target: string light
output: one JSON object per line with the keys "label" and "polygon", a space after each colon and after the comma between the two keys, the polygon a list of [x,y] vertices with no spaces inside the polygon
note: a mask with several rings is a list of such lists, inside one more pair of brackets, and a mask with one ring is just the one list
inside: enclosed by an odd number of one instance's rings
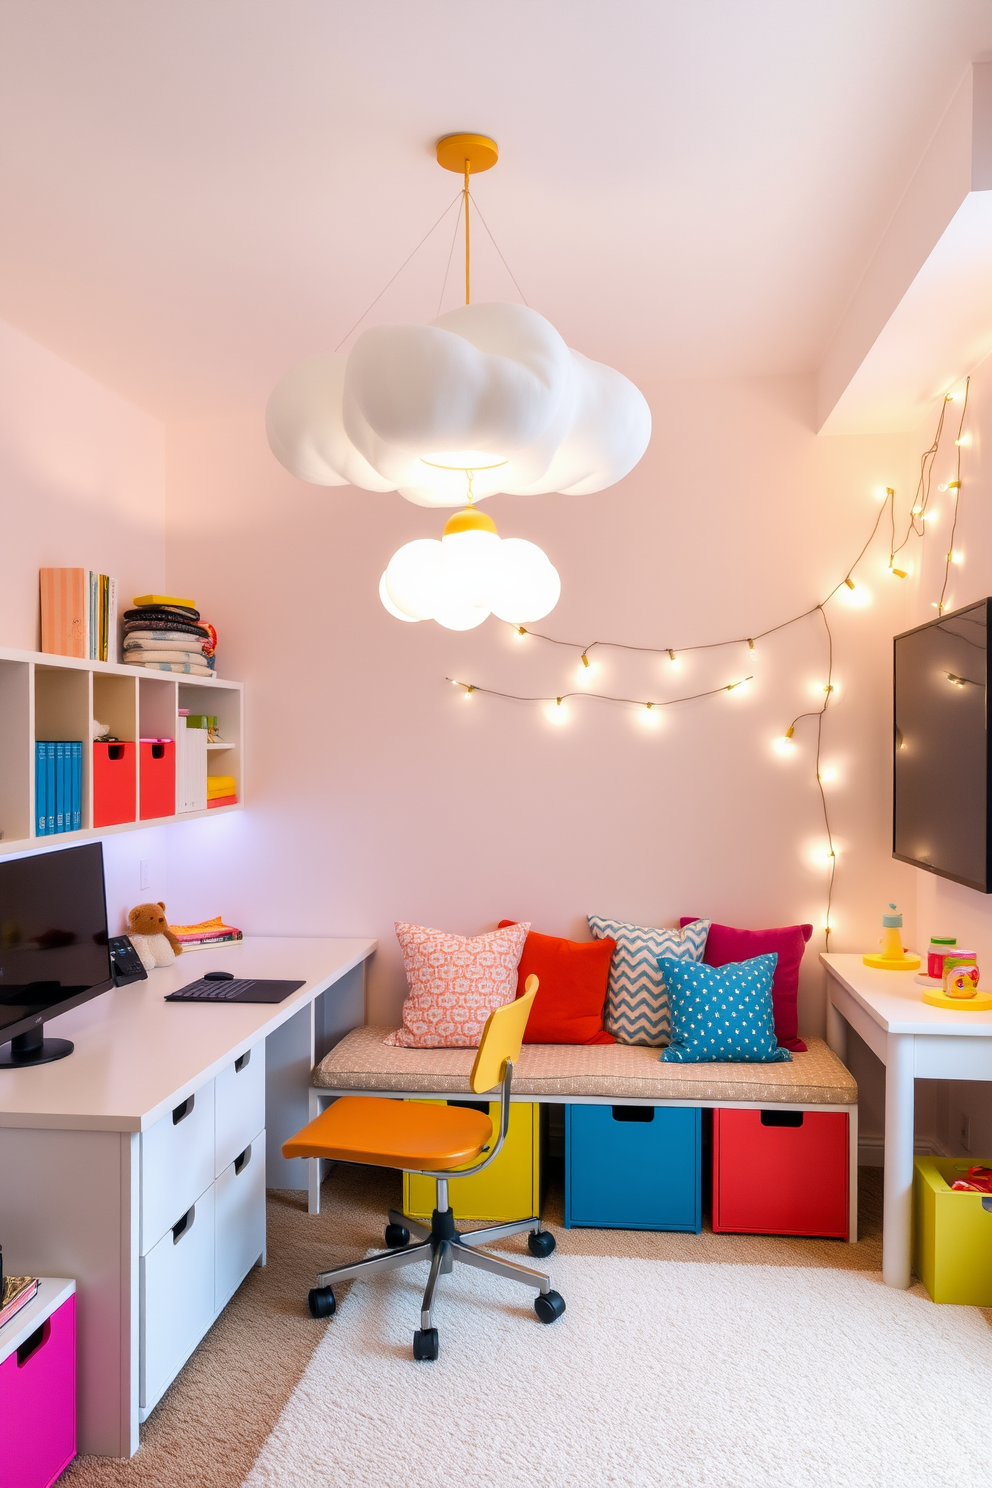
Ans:
{"label": "string light", "polygon": [[[836,692],[833,677],[833,638],[825,606],[845,590],[852,604],[870,603],[870,593],[852,577],[873,542],[886,509],[890,515],[889,571],[897,578],[907,578],[911,570],[893,561],[912,536],[925,537],[924,522],[932,522],[936,514],[929,509],[932,469],[940,444],[947,404],[956,401],[963,402],[956,440],[956,478],[937,489],[955,493],[950,547],[946,555],[944,581],[939,600],[932,602],[941,615],[948,606],[946,594],[951,562],[961,562],[962,555],[953,547],[961,486],[961,448],[969,442],[962,437],[971,383],[967,378],[963,391],[944,396],[933,441],[921,457],[920,474],[905,534],[900,542],[895,541],[895,489],[886,486],[881,506],[864,545],[842,579],[815,605],[754,635],[678,647],[679,652],[709,650],[745,644],[750,654],[756,650],[756,642],[818,614],[823,624],[827,647],[827,681],[816,688],[822,695],[821,707],[796,715],[783,735],[773,741],[773,749],[784,758],[796,754],[795,735],[797,725],[811,718],[816,720],[814,771],[819,794],[827,847],[825,856],[818,860],[830,865],[823,930],[828,943],[832,928],[832,901],[836,872],[837,854],[824,787],[836,779],[836,770],[820,767],[824,716]],[[565,722],[567,699],[577,697],[640,708],[642,723],[657,723],[662,709],[738,690],[746,693],[752,674],[727,684],[660,702],[591,692],[568,693],[555,697],[520,695],[447,678],[468,695],[475,691],[508,700],[544,704],[553,722]],[[666,655],[674,668],[682,660],[674,647],[641,645],[600,639],[586,645],[539,633],[517,623],[512,627],[519,639],[529,635],[547,644],[579,651],[581,679],[593,669],[588,654],[597,646],[649,655]],[[963,687],[969,680],[947,673],[949,681]]]}
{"label": "string light", "polygon": [[581,698],[638,707],[646,711],[664,709],[678,704],[691,702],[725,693],[730,693],[752,681],[753,677],[749,675],[726,684],[691,694],[663,700],[650,700],[605,694],[584,692],[568,692],[558,696],[520,695],[451,678],[444,679],[467,693],[477,693],[514,701],[554,705],[552,711],[558,713],[570,699]]}

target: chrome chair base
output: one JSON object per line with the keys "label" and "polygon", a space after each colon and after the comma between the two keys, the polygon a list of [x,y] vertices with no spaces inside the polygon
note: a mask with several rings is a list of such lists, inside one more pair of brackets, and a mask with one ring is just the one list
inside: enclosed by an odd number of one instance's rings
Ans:
{"label": "chrome chair base", "polygon": [[363,1260],[329,1269],[318,1276],[316,1292],[310,1293],[313,1316],[330,1316],[335,1308],[332,1289],[335,1282],[358,1280],[428,1260],[430,1267],[421,1310],[421,1328],[414,1338],[414,1356],[419,1359],[437,1358],[437,1335],[432,1319],[438,1277],[451,1272],[458,1263],[535,1288],[539,1294],[534,1306],[542,1322],[552,1322],[565,1311],[563,1299],[552,1289],[550,1277],[529,1267],[486,1253],[478,1248],[526,1231],[541,1239],[538,1254],[550,1254],[554,1247],[553,1237],[542,1229],[538,1217],[493,1225],[461,1234],[456,1228],[452,1209],[434,1209],[430,1228],[419,1223],[392,1209],[389,1213],[390,1226],[407,1230],[413,1242],[392,1248]]}

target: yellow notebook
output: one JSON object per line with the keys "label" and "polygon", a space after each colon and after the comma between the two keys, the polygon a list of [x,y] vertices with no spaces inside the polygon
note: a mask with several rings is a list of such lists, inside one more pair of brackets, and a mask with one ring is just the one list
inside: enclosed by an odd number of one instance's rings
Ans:
{"label": "yellow notebook", "polygon": [[179,606],[192,609],[197,607],[192,599],[154,594],[134,598],[133,603],[134,607],[159,606]]}

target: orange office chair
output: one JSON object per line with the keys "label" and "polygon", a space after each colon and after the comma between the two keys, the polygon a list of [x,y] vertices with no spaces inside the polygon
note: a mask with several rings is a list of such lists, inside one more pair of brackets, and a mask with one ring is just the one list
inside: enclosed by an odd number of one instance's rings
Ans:
{"label": "orange office chair", "polygon": [[[498,1156],[506,1135],[510,1110],[512,1073],[538,986],[537,976],[528,976],[523,997],[490,1013],[470,1076],[471,1090],[477,1094],[500,1087],[500,1121],[498,1139],[492,1143],[493,1127],[488,1115],[463,1107],[414,1103],[379,1097],[341,1097],[282,1146],[284,1157],[319,1158],[394,1168],[436,1179],[436,1203],[429,1229],[392,1210],[384,1236],[389,1249],[378,1255],[320,1273],[307,1301],[314,1318],[328,1318],[337,1310],[332,1284],[429,1260],[430,1269],[422,1306],[420,1327],[414,1334],[413,1353],[416,1360],[435,1360],[439,1351],[438,1332],[431,1322],[437,1276],[452,1272],[455,1261],[538,1288],[535,1310],[540,1321],[550,1324],[565,1312],[564,1299],[552,1288],[548,1275],[480,1251],[480,1246],[529,1230],[528,1247],[534,1256],[546,1257],[555,1249],[554,1235],[541,1229],[539,1217],[504,1223],[462,1234],[457,1231],[448,1199],[448,1176],[457,1168],[459,1176],[470,1176],[488,1167]],[[410,1246],[411,1232],[418,1243]]]}

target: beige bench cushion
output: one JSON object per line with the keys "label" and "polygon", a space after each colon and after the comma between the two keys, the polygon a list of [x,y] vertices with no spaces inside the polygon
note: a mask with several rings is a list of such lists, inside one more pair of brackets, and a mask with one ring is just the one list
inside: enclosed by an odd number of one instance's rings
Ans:
{"label": "beige bench cushion", "polygon": [[[513,1075],[514,1094],[561,1098],[584,1096],[694,1101],[848,1105],[857,1103],[857,1085],[852,1075],[822,1040],[810,1038],[808,1052],[794,1054],[791,1062],[764,1064],[729,1063],[661,1064],[657,1049],[616,1044],[595,1046],[525,1044]],[[476,1051],[463,1049],[409,1049],[384,1045],[391,1028],[363,1026],[352,1031],[314,1069],[314,1085],[328,1090],[452,1094],[470,1094],[468,1078]]]}

